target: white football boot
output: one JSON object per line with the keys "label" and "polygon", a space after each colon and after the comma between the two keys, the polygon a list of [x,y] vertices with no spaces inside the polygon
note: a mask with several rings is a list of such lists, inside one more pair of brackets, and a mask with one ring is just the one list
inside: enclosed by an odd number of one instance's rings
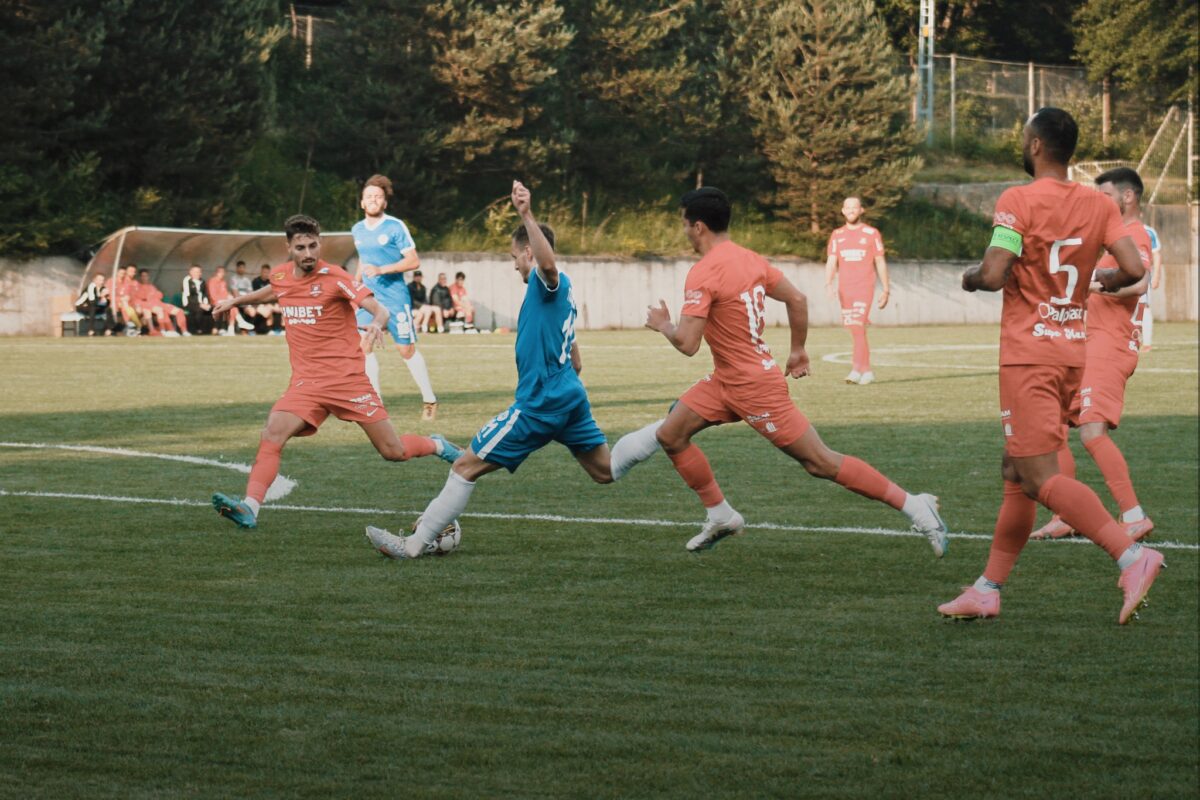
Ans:
{"label": "white football boot", "polygon": [[687,542],[686,549],[691,552],[697,552],[712,549],[720,540],[729,536],[737,535],[744,532],[744,518],[735,510],[732,517],[723,521],[706,521],[700,533]]}
{"label": "white football boot", "polygon": [[388,558],[397,559],[403,559],[408,557],[406,553],[404,537],[395,535],[384,529],[367,525],[365,533],[367,539],[377,551]]}
{"label": "white football boot", "polygon": [[937,558],[943,557],[948,548],[948,528],[940,516],[937,496],[928,493],[915,496],[921,503],[921,507],[914,513],[912,521],[912,530],[923,534],[928,540]]}

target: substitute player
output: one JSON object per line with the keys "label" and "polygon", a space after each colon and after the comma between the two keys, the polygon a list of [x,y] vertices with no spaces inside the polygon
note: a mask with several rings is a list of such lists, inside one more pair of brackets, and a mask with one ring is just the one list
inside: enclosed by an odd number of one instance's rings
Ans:
{"label": "substitute player", "polygon": [[515,349],[518,377],[514,403],[482,428],[453,467],[441,493],[427,506],[413,535],[405,538],[371,526],[366,529],[367,538],[380,553],[392,558],[419,558],[440,532],[465,510],[478,478],[503,467],[514,473],[529,455],[555,440],[567,446],[588,475],[598,483],[609,484],[659,449],[653,434],[661,420],[622,438],[610,453],[605,437],[593,419],[587,393],[577,374],[583,369],[573,327],[577,315],[570,278],[557,268],[553,247],[554,231],[538,223],[531,210],[531,192],[519,182],[514,181],[511,200],[523,223],[512,235],[511,252],[515,267],[527,287],[519,315]]}
{"label": "substitute player", "polygon": [[[436,417],[437,403],[423,355],[416,349],[417,338],[409,292],[403,273],[418,269],[420,263],[414,242],[405,224],[397,218],[385,213],[388,200],[393,195],[392,182],[384,175],[373,175],[364,185],[360,203],[366,217],[354,225],[352,232],[359,260],[356,278],[367,286],[390,312],[387,329],[422,394],[423,403],[422,420],[431,421]],[[376,393],[380,394],[379,363],[373,351],[374,343],[364,339],[367,374]],[[359,326],[365,328],[369,323],[372,315],[360,309],[358,316]]]}
{"label": "substitute player", "polygon": [[245,498],[240,501],[219,493],[212,495],[213,508],[242,528],[255,528],[260,507],[279,470],[282,447],[294,436],[312,436],[331,412],[340,419],[358,423],[383,459],[396,462],[435,454],[452,463],[461,451],[440,436],[396,435],[381,401],[365,375],[362,349],[355,322],[355,305],[371,314],[364,336],[380,339],[389,314],[366,287],[352,281],[344,269],[320,260],[321,246],[319,223],[310,217],[295,214],[284,223],[291,261],[271,269],[269,284],[253,292],[220,300],[213,311],[221,314],[236,307],[277,302],[283,311],[292,372],[288,389],[271,409],[248,481]]}
{"label": "substitute player", "polygon": [[871,369],[866,329],[873,300],[877,275],[882,287],[878,306],[880,310],[886,307],[890,293],[890,282],[881,234],[878,230],[861,222],[863,211],[860,198],[847,196],[841,210],[848,224],[833,231],[827,245],[826,290],[831,298],[836,294],[840,304],[843,324],[851,334],[853,342],[852,369],[845,379],[846,383],[865,385],[873,382],[875,376]]}
{"label": "substitute player", "polygon": [[1140,299],[1143,304],[1141,319],[1142,334],[1141,351],[1148,352],[1152,349],[1153,333],[1153,314],[1151,300],[1151,292],[1159,288],[1162,277],[1162,253],[1160,240],[1156,229],[1143,223],[1146,232],[1150,240],[1152,261],[1151,266],[1151,278],[1149,287]]}
{"label": "substitute player", "polygon": [[[1116,206],[1107,195],[1067,180],[1067,168],[1078,139],[1078,127],[1067,111],[1043,107],[1027,122],[1022,136],[1025,167],[1033,182],[1006,190],[997,201],[992,239],[981,264],[966,270],[961,283],[965,291],[1003,291],[999,387],[1005,450],[1002,466],[1004,493],[987,564],[981,577],[956,599],[937,608],[944,616],[966,619],[999,616],[1001,590],[1032,530],[1038,500],[1061,517],[1066,523],[1105,549],[1118,564],[1124,601],[1117,621],[1125,625],[1142,603],[1164,562],[1161,554],[1130,540],[1124,528],[1109,516],[1098,496],[1086,485],[1060,472],[1057,455],[1066,443],[1065,423],[1082,381],[1086,359],[1085,304],[1089,285],[1094,279],[1104,291],[1114,292],[1141,280],[1145,273],[1135,244]],[[1108,249],[1116,258],[1118,269],[1094,270],[1102,249]]]}
{"label": "substitute player", "polygon": [[[1134,491],[1128,466],[1120,450],[1107,432],[1118,427],[1123,409],[1126,383],[1136,369],[1141,341],[1140,323],[1152,264],[1151,241],[1140,219],[1140,200],[1144,185],[1135,170],[1118,167],[1101,174],[1095,182],[1100,191],[1110,196],[1120,209],[1124,228],[1135,244],[1147,273],[1141,280],[1114,293],[1102,293],[1094,282],[1087,303],[1087,333],[1086,360],[1080,389],[1071,406],[1071,423],[1079,427],[1081,441],[1100,469],[1107,485],[1120,510],[1120,519],[1131,539],[1137,541],[1149,535],[1154,526],[1141,507]],[[1031,539],[1058,538],[1074,534],[1071,527],[1056,516],[1032,535]],[[1060,471],[1069,477],[1075,478],[1075,463],[1069,445],[1065,444],[1059,452]],[[1102,269],[1116,268],[1118,262],[1107,252],[1096,265]]]}
{"label": "substitute player", "polygon": [[[690,439],[706,427],[743,420],[816,477],[833,480],[848,489],[903,511],[941,558],[947,547],[947,530],[937,511],[937,498],[930,494],[910,495],[862,460],[830,450],[790,399],[785,374],[798,379],[811,373],[805,346],[808,327],[807,298],[761,256],[732,242],[728,230],[732,207],[723,192],[710,186],[689,192],[681,199],[684,233],[701,258],[688,272],[679,324],[673,324],[665,301],[648,309],[646,326],[663,334],[675,348],[690,358],[699,350],[702,337],[708,342],[716,368],[679,397],[656,436],[686,484],[696,492],[708,511],[702,531],[686,544],[689,551],[709,549],[724,537],[742,532],[744,518],[726,502],[704,454]],[[765,324],[764,300],[768,297],[786,304],[791,332],[791,349],[785,371],[781,372],[762,337]]]}

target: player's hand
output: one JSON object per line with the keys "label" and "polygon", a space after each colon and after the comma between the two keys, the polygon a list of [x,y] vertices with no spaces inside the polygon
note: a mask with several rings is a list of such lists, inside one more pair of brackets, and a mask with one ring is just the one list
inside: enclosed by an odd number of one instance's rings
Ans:
{"label": "player's hand", "polygon": [[796,378],[800,378],[811,375],[811,369],[809,357],[805,349],[800,348],[792,351],[789,355],[786,366],[785,373],[788,377]]}
{"label": "player's hand", "polygon": [[881,294],[878,304],[878,308],[882,310],[887,306],[889,299],[890,295],[890,291],[888,289],[884,289]]}
{"label": "player's hand", "polygon": [[531,207],[531,194],[528,188],[519,181],[514,180],[513,184],[511,197],[513,205],[519,215],[523,217],[530,213]]}
{"label": "player's hand", "polygon": [[362,276],[376,278],[383,273],[379,267],[372,265],[363,265],[361,269]]}
{"label": "player's hand", "polygon": [[962,275],[961,284],[961,288],[967,292],[973,292],[978,289],[974,282],[979,270],[978,266],[967,268]]}
{"label": "player's hand", "polygon": [[1103,288],[1102,284],[1098,281],[1092,281],[1089,285],[1089,292],[1094,293],[1098,293],[1103,292]]}
{"label": "player's hand", "polygon": [[645,327],[661,332],[671,324],[671,317],[670,312],[664,300],[660,299],[660,306],[648,306]]}
{"label": "player's hand", "polygon": [[378,323],[373,321],[365,327],[362,336],[363,342],[373,347],[383,342],[383,333],[382,326]]}
{"label": "player's hand", "polygon": [[235,298],[229,297],[231,298],[225,298],[217,302],[213,309],[213,314],[222,314],[231,310],[234,306],[234,302]]}

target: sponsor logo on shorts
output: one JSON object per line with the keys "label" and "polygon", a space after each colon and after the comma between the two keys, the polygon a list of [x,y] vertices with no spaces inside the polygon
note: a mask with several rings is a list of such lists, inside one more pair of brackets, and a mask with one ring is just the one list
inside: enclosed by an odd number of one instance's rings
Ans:
{"label": "sponsor logo on shorts", "polygon": [[756,423],[770,418],[770,412],[766,412],[760,415],[749,415],[745,418],[747,422],[752,423]]}
{"label": "sponsor logo on shorts", "polygon": [[773,422],[768,422],[765,427],[765,430],[770,433],[777,432],[777,429]]}
{"label": "sponsor logo on shorts", "polygon": [[1013,435],[1013,431],[1011,421],[1012,417],[1012,413],[1010,409],[1002,409],[1001,415],[1005,437],[1010,437]]}

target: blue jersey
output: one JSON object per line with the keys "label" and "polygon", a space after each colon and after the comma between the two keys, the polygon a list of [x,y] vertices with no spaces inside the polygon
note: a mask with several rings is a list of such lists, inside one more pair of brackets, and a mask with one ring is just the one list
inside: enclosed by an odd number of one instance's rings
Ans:
{"label": "blue jersey", "polygon": [[[382,266],[399,262],[403,257],[403,251],[415,248],[415,244],[405,224],[401,220],[385,214],[382,222],[373,229],[368,227],[365,219],[355,224],[351,230],[358,256],[360,265]],[[402,273],[391,273],[374,277],[364,277],[363,282],[383,305],[394,313],[410,305],[410,295]]]}
{"label": "blue jersey", "polygon": [[1151,241],[1151,252],[1158,252],[1161,248],[1161,247],[1158,235],[1155,229],[1147,225],[1143,225]]}
{"label": "blue jersey", "polygon": [[571,351],[575,338],[576,309],[571,292],[571,281],[565,273],[559,272],[559,283],[555,290],[548,289],[538,271],[534,269],[530,273],[525,296],[519,315],[515,350],[518,378],[515,396],[517,406],[527,413],[553,414],[561,412],[586,399],[586,392],[572,365]]}

